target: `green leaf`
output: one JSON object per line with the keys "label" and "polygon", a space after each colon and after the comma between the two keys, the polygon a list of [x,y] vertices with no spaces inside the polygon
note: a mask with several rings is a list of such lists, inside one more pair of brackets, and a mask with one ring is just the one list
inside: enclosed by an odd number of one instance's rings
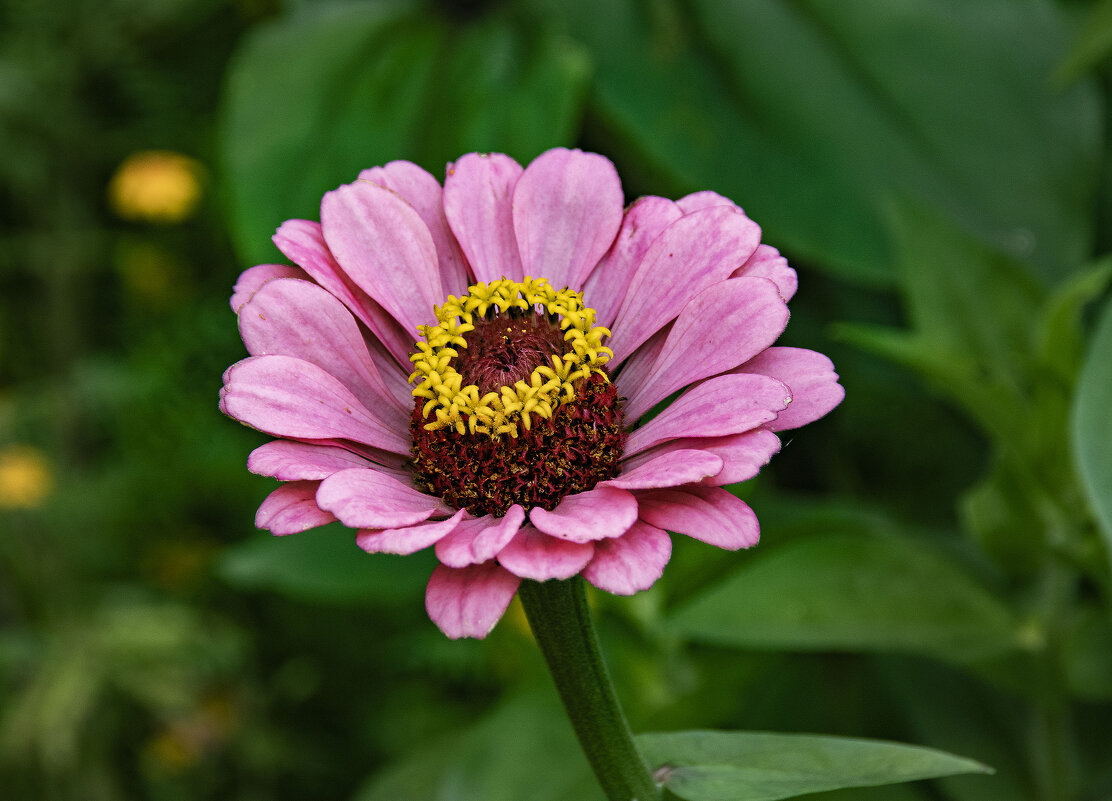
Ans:
{"label": "green leaf", "polygon": [[254,263],[276,258],[268,237],[288,217],[319,218],[319,201],[325,191],[355,179],[361,169],[412,155],[423,102],[433,78],[434,57],[446,32],[435,20],[408,15],[413,4],[380,2],[342,5],[323,4],[304,7],[295,14],[254,30],[232,63],[224,98],[223,151],[235,241],[244,260]]}
{"label": "green leaf", "polygon": [[322,193],[356,178],[361,169],[409,158],[440,177],[446,162],[470,150],[499,150],[526,161],[548,147],[575,141],[590,71],[589,58],[580,46],[517,23],[507,15],[489,16],[475,23],[454,25],[412,2],[309,5],[251,34],[233,62],[224,98],[223,149],[235,241],[245,261],[259,262],[276,258],[268,239],[278,224],[291,217],[318,218]]}
{"label": "green leaf", "polygon": [[1101,259],[1055,289],[1042,313],[1038,328],[1039,355],[1046,369],[1050,370],[1066,386],[1073,387],[1084,357],[1084,345],[1083,314],[1088,304],[1100,297],[1112,279],[1112,256]]}
{"label": "green leaf", "polygon": [[1093,4],[1076,41],[1059,68],[1056,75],[1059,85],[1068,85],[1082,76],[1112,54],[1112,0],[1101,0]]}
{"label": "green leaf", "polygon": [[1112,406],[1112,299],[1105,303],[1102,314],[1092,337],[1081,374],[1071,413],[1072,444],[1083,487],[1095,516],[1097,526],[1104,538],[1110,562],[1112,562],[1112,427],[1109,423]]}
{"label": "green leaf", "polygon": [[597,65],[592,101],[623,167],[684,191],[712,188],[736,200],[765,227],[766,239],[846,277],[873,282],[891,281],[891,250],[882,222],[884,205],[894,196],[920,198],[965,222],[978,237],[1034,264],[1043,277],[1057,277],[1087,256],[1092,230],[1090,207],[1096,191],[1101,139],[1100,102],[1091,83],[1062,94],[1047,81],[1067,44],[1067,26],[1056,6],[1035,0],[989,0],[982,2],[907,0],[896,7],[886,0],[853,3],[707,0],[684,4],[627,0],[533,1],[547,6],[591,52]]}
{"label": "green leaf", "polygon": [[881,785],[965,773],[986,773],[992,771],[981,763],[932,749],[872,740],[822,736],[744,732],[690,731],[640,735],[636,740],[656,775],[668,790],[686,801],[773,801],[826,790]]}
{"label": "green leaf", "polygon": [[758,555],[727,579],[680,607],[670,619],[671,628],[697,641],[744,648],[810,651],[821,650],[912,651],[961,660],[979,658],[1008,649],[1015,644],[1015,628],[1010,613],[996,598],[941,554],[903,537],[839,534],[808,537]]}
{"label": "green leaf", "polygon": [[504,703],[475,725],[417,747],[402,761],[389,767],[367,783],[354,797],[354,801],[516,801],[526,799],[533,801],[595,801],[602,796],[553,692],[527,692]]}
{"label": "green leaf", "polygon": [[215,568],[222,579],[237,587],[273,591],[299,600],[350,603],[373,602],[385,604],[409,603],[420,599],[435,562],[430,554],[416,554],[404,557],[364,553],[355,543],[354,533],[338,524],[285,537],[255,536],[225,551]]}

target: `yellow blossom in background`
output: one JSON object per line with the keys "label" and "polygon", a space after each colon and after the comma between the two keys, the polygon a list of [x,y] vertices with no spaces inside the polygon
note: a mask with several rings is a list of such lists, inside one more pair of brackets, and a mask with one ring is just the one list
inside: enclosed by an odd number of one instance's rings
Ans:
{"label": "yellow blossom in background", "polygon": [[39,506],[53,489],[53,478],[45,454],[37,448],[27,445],[14,444],[0,448],[0,508],[13,509],[20,508],[27,509]]}
{"label": "yellow blossom in background", "polygon": [[190,217],[196,209],[202,194],[203,166],[195,160],[176,152],[152,150],[134,153],[123,161],[110,181],[108,188],[109,201],[116,214],[126,220],[166,224],[178,223]]}

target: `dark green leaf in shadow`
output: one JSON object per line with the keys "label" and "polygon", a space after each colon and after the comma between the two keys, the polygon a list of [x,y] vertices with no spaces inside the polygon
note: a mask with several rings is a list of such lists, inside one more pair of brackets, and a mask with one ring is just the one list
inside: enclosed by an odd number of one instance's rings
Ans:
{"label": "dark green leaf in shadow", "polygon": [[841,534],[808,537],[756,556],[728,579],[679,607],[668,624],[680,634],[698,641],[742,648],[796,650],[911,651],[959,660],[981,658],[1014,646],[1016,630],[1009,612],[994,596],[943,555],[903,537]]}
{"label": "dark green leaf in shadow", "polygon": [[1083,487],[1096,518],[1097,527],[1102,533],[1110,560],[1112,560],[1112,429],[1110,411],[1112,407],[1112,299],[1106,303],[1089,345],[1088,353],[1083,366],[1072,410],[1072,444]]}
{"label": "dark green leaf in shadow", "polygon": [[575,37],[586,43],[598,65],[592,101],[607,130],[631,152],[625,160],[671,178],[680,189],[712,188],[737,200],[766,228],[767,239],[847,277],[871,281],[890,281],[891,254],[882,221],[884,205],[894,196],[911,196],[946,210],[982,239],[1032,264],[1043,277],[1052,279],[1085,259],[1091,238],[1090,206],[1096,190],[1100,140],[1099,102],[1092,84],[1057,93],[1047,81],[1067,44],[1067,25],[1055,6],[1033,0],[993,0],[981,3],[871,0],[857,3],[702,0],[682,5],[611,0],[554,4]]}
{"label": "dark green leaf in shadow", "polygon": [[991,770],[977,762],[932,749],[880,741],[822,736],[747,732],[690,731],[639,735],[637,742],[649,763],[668,790],[686,801],[774,801],[825,790],[889,784],[963,773],[985,773]]}
{"label": "dark green leaf in shadow", "polygon": [[500,706],[472,727],[416,747],[408,757],[378,774],[355,795],[353,801],[520,801],[525,798],[531,801],[598,801],[602,796],[575,737],[553,692],[524,692]]}
{"label": "dark green leaf in shadow", "polygon": [[285,537],[255,536],[225,551],[216,565],[217,574],[228,583],[241,588],[272,591],[301,600],[321,602],[371,602],[388,604],[417,602],[422,596],[435,562],[430,552],[405,557],[364,553],[355,543],[354,532],[337,524]]}
{"label": "dark green leaf in shadow", "polygon": [[1058,69],[1056,77],[1060,85],[1066,86],[1077,80],[1112,54],[1112,0],[1100,0],[1092,5],[1076,40]]}

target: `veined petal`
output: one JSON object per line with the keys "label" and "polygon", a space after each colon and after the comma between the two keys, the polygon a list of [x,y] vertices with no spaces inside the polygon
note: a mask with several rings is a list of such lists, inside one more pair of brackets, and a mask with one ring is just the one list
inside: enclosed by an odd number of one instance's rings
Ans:
{"label": "veined petal", "polygon": [[604,484],[628,490],[634,490],[673,487],[696,482],[716,475],[723,469],[723,460],[715,454],[705,451],[691,449],[689,450],[674,450],[658,454],[653,458],[622,472],[617,478],[608,480]]}
{"label": "veined petal", "polygon": [[298,278],[304,280],[309,280],[308,274],[301,268],[278,264],[262,264],[246,269],[239,277],[233,289],[233,294],[230,300],[230,305],[233,311],[238,313],[243,305],[249,301],[256,291],[269,281],[281,278]]}
{"label": "veined petal", "polygon": [[405,454],[409,452],[409,440],[404,430],[393,427],[371,412],[337,379],[314,364],[288,356],[268,355],[244,359],[227,370],[219,407],[226,413],[243,423],[275,436],[302,439],[348,439],[394,453]]}
{"label": "veined petal", "polygon": [[415,336],[419,326],[433,322],[433,308],[444,301],[436,249],[429,230],[415,209],[393,191],[368,181],[357,181],[326,193],[321,203],[321,221],[325,242],[348,276],[395,319],[406,333]]}
{"label": "veined petal", "polygon": [[783,299],[787,303],[794,295],[798,286],[798,277],[796,271],[788,265],[787,260],[774,248],[764,244],[760,244],[744,265],[735,270],[731,277],[740,277],[745,276],[766,278],[776,284]]}
{"label": "veined petal", "polygon": [[540,155],[526,168],[516,185],[513,197],[513,223],[523,269],[526,276],[545,277],[555,288],[566,286],[578,291],[590,273],[609,249],[621,225],[624,201],[619,177],[612,163],[601,155],[556,147]]}
{"label": "veined petal", "polygon": [[767,427],[773,431],[785,430],[799,427],[823,417],[844,399],[845,390],[838,382],[838,376],[829,357],[811,350],[789,347],[770,347],[738,368],[739,373],[763,374],[777,379],[791,388],[794,402]]}
{"label": "veined petal", "polygon": [[250,472],[276,478],[282,481],[321,480],[338,471],[355,467],[369,467],[373,464],[368,460],[341,447],[311,444],[286,440],[275,440],[258,447],[249,455],[247,465]]}
{"label": "veined petal", "polygon": [[736,381],[741,375],[724,375],[708,379],[690,388],[655,417],[630,434],[625,447],[626,456],[632,455],[665,441],[682,437],[722,436],[748,430],[776,419],[778,413],[792,403],[792,397],[787,387],[779,381],[763,376],[756,380]]}
{"label": "veined petal", "polygon": [[594,489],[564,497],[552,512],[535,506],[529,513],[530,522],[543,533],[573,542],[583,543],[605,538],[616,537],[624,533],[637,519],[637,502],[629,492],[615,487],[598,485]]}
{"label": "veined petal", "polygon": [[354,468],[335,473],[322,481],[316,495],[318,506],[333,513],[345,525],[353,528],[386,529],[408,527],[427,519],[436,514],[450,515],[455,511],[446,507],[440,499],[423,493],[378,470],[367,468]]}
{"label": "veined petal", "polygon": [[654,333],[679,315],[684,307],[703,290],[722,283],[749,258],[760,242],[760,228],[739,210],[728,206],[718,206],[689,214],[672,223],[652,242],[634,275],[615,323],[610,344],[616,362],[622,361]]}
{"label": "veined petal", "polygon": [[431,619],[445,635],[452,639],[463,637],[485,638],[502,616],[517,590],[521,580],[491,560],[487,563],[456,569],[438,565],[430,578],[426,593],[426,609]]}
{"label": "veined petal", "polygon": [[595,546],[594,557],[582,572],[584,577],[599,589],[619,595],[630,595],[649,588],[660,578],[671,554],[672,545],[669,535],[660,528],[639,521],[620,537],[599,541]]}
{"label": "veined petal", "polygon": [[436,543],[436,554],[439,561],[450,567],[459,567],[486,562],[494,558],[513,537],[525,520],[525,511],[521,505],[513,504],[503,517],[497,518],[491,515],[461,521],[452,532]]}
{"label": "veined petal", "polygon": [[320,222],[292,219],[280,225],[272,240],[281,252],[305,270],[315,281],[345,304],[370,330],[389,352],[398,365],[404,365],[408,372],[408,356],[413,343],[412,335],[402,330],[400,324],[379,304],[353,282],[336,261],[324,240]]}
{"label": "veined petal", "polygon": [[585,282],[583,291],[585,302],[596,311],[596,324],[610,328],[626,296],[633,276],[653,241],[671,224],[683,215],[677,204],[664,198],[646,195],[635,201],[625,212],[620,230],[611,248]]}
{"label": "veined petal", "polygon": [[762,427],[736,434],[719,437],[694,437],[671,440],[630,457],[623,464],[623,475],[627,471],[633,471],[664,454],[679,451],[695,450],[712,454],[719,457],[723,463],[721,471],[700,481],[705,486],[721,486],[748,480],[756,476],[759,471],[780,449],[779,437]]}
{"label": "veined petal", "polygon": [[759,538],[758,520],[750,507],[731,493],[718,487],[689,486],[683,488],[648,490],[637,494],[640,519],[652,525],[674,532],[684,534],[712,545],[729,550],[749,547],[756,544]]}
{"label": "veined petal", "polygon": [[511,157],[498,153],[482,154],[470,153],[449,165],[444,184],[444,211],[450,227],[471,266],[477,280],[486,283],[505,277],[517,281],[524,278],[513,226],[513,190],[524,169]]}
{"label": "veined petal", "polygon": [[271,281],[261,288],[242,309],[238,319],[241,336],[250,354],[254,356],[276,354],[290,356],[313,363],[338,379],[369,407],[378,409],[386,422],[398,428],[408,427],[409,405],[401,406],[384,381],[371,358],[355,320],[341,302],[318,285],[305,281],[282,279]]}
{"label": "veined petal", "polygon": [[518,531],[510,542],[502,548],[498,555],[498,560],[501,565],[519,577],[540,581],[567,579],[579,573],[592,559],[595,549],[594,543],[578,543],[547,535],[527,523]]}
{"label": "veined petal", "polygon": [[313,280],[344,303],[353,314],[368,327],[384,345],[399,364],[406,363],[412,339],[386,310],[358,286],[337,262],[324,240],[322,228],[319,222],[296,219],[291,219],[281,225],[273,237],[274,243],[282,253],[304,269]]}
{"label": "veined petal", "polygon": [[676,390],[700,380],[729,370],[750,359],[775,341],[787,324],[788,310],[775,284],[765,279],[744,277],[728,280],[703,290],[681,312],[651,368],[642,371],[636,364],[641,354],[635,353],[624,369],[632,368],[647,377],[638,385],[631,386],[628,380],[621,387],[627,395],[626,415],[628,419],[636,419]]}
{"label": "veined petal", "polygon": [[319,508],[315,500],[315,495],[319,482],[313,481],[292,481],[281,485],[264,499],[256,514],[255,525],[278,536],[298,533],[337,521],[333,515]]}
{"label": "veined petal", "polygon": [[359,531],[356,537],[356,541],[359,547],[370,553],[388,553],[402,555],[408,555],[424,549],[439,542],[446,536],[451,534],[467,513],[460,509],[452,518],[436,521],[425,520],[410,526],[391,529],[367,529]]}
{"label": "veined petal", "polygon": [[417,211],[432,236],[437,255],[442,286],[445,293],[457,295],[465,292],[469,283],[465,260],[458,244],[452,234],[445,216],[442,187],[433,175],[412,162],[400,160],[362,171],[359,176],[360,180],[370,181],[397,193]]}

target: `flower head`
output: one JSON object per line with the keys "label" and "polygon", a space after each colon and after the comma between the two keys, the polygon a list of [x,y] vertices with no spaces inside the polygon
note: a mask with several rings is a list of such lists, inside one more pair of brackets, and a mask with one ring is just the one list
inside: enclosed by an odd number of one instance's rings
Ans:
{"label": "flower head", "polygon": [[[759,529],[752,509],[722,486],[752,478],[781,446],[775,432],[816,420],[839,403],[844,394],[828,358],[809,350],[772,346],[786,325],[797,276],[775,249],[760,243],[760,229],[734,203],[710,191],[673,201],[645,196],[626,208],[614,165],[600,155],[554,148],[523,168],[504,154],[467,154],[448,167],[444,185],[409,161],[391,162],[323,196],[320,223],[291,219],[280,227],[273,241],[296,266],[261,264],[242,274],[231,299],[250,357],[228,368],[220,398],[223,412],[277,438],[252,452],[248,469],[283,482],[260,506],[256,524],[277,534],[290,534],[338,520],[357,530],[357,543],[367,551],[407,554],[432,546],[440,563],[430,578],[425,602],[431,618],[449,637],[485,636],[503,614],[522,578],[543,581],[581,575],[602,590],[628,595],[653,585],[671,556],[670,531],[733,550],[756,544]],[[675,394],[674,402],[642,424],[647,412]]]}

